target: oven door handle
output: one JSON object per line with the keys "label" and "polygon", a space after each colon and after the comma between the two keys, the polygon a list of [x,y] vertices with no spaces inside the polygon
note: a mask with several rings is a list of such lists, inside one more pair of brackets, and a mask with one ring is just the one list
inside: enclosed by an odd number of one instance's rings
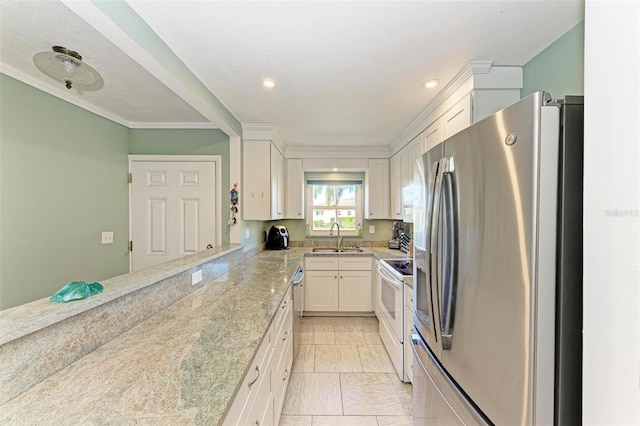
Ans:
{"label": "oven door handle", "polygon": [[399,289],[401,289],[402,282],[398,281],[398,279],[390,274],[387,270],[379,265],[378,266],[378,270],[381,276],[385,281],[391,283],[389,284]]}

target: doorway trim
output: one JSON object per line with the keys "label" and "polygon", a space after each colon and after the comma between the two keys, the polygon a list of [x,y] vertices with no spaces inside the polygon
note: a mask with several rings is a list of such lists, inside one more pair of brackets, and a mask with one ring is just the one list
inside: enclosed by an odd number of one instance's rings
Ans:
{"label": "doorway trim", "polygon": [[[222,243],[222,225],[221,221],[222,211],[222,155],[146,155],[130,154],[128,157],[128,169],[129,177],[132,171],[131,166],[132,162],[210,162],[214,163],[215,169],[215,192],[216,208],[214,220],[215,238],[215,245],[219,247]],[[129,207],[129,236],[128,241],[131,241],[132,235],[132,185],[129,181]],[[132,259],[131,252],[128,250],[129,262],[129,272],[132,272]]]}

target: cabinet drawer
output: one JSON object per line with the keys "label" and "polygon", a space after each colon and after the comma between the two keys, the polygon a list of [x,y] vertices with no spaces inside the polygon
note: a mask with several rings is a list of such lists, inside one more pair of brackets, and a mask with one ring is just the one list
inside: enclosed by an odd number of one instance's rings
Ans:
{"label": "cabinet drawer", "polygon": [[280,417],[282,412],[286,391],[291,373],[293,361],[293,345],[290,339],[283,349],[280,360],[277,368],[272,375],[274,406],[274,424],[279,424]]}
{"label": "cabinet drawer", "polygon": [[292,301],[291,292],[291,288],[289,288],[280,304],[278,311],[275,315],[275,319],[273,323],[275,326],[273,329],[277,332],[282,326],[283,322],[288,314],[290,315],[291,311]]}
{"label": "cabinet drawer", "polygon": [[316,256],[314,257],[305,257],[305,270],[339,270],[339,258],[333,257]]}
{"label": "cabinet drawer", "polygon": [[276,335],[274,332],[274,352],[273,356],[274,362],[278,362],[280,359],[283,351],[285,347],[291,344],[292,340],[292,319],[291,310],[289,307],[287,310],[287,315],[286,315],[282,325],[278,331]]}
{"label": "cabinet drawer", "polygon": [[404,305],[407,306],[413,313],[413,288],[408,285],[404,284]]}
{"label": "cabinet drawer", "polygon": [[347,270],[372,271],[372,257],[351,256],[339,257],[339,267],[338,269],[342,271]]}

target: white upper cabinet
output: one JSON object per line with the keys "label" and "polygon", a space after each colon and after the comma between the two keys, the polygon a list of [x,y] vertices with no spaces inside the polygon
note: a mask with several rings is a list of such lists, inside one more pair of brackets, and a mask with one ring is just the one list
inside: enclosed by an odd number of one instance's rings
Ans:
{"label": "white upper cabinet", "polygon": [[284,216],[284,202],[285,194],[284,190],[285,180],[285,172],[284,168],[285,164],[283,155],[279,152],[272,142],[271,147],[271,219],[282,219]]}
{"label": "white upper cabinet", "polygon": [[243,185],[240,192],[239,207],[245,220],[275,220],[283,218],[284,204],[284,158],[275,145],[270,140],[244,140],[243,169]]}
{"label": "white upper cabinet", "polygon": [[415,180],[416,164],[416,160],[418,160],[426,150],[425,151],[423,138],[417,137],[409,146],[409,174],[408,181],[407,185],[412,185]]}
{"label": "white upper cabinet", "polygon": [[446,139],[471,125],[471,94],[466,95],[442,116],[443,139]]}
{"label": "white upper cabinet", "polygon": [[366,175],[365,210],[365,219],[390,219],[389,211],[390,205],[390,184],[389,159],[368,159],[368,170]]}
{"label": "white upper cabinet", "polygon": [[426,128],[422,135],[423,153],[428,151],[439,143],[443,140],[442,131],[442,119],[438,119]]}
{"label": "white upper cabinet", "polygon": [[303,159],[286,159],[285,174],[285,214],[284,218],[289,219],[304,219],[304,182]]}
{"label": "white upper cabinet", "polygon": [[402,151],[400,151],[390,159],[390,189],[391,211],[391,218],[401,220],[402,218],[402,192],[403,182],[402,178],[403,158]]}

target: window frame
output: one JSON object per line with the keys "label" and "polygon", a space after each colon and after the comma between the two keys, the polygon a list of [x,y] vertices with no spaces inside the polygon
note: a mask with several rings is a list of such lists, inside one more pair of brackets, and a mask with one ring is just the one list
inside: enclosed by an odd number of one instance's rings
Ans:
{"label": "window frame", "polygon": [[[306,236],[311,237],[330,237],[329,230],[313,230],[313,215],[314,207],[319,208],[313,204],[313,185],[339,186],[342,185],[355,185],[355,200],[356,204],[353,208],[355,211],[355,229],[351,230],[340,228],[340,236],[358,237],[358,223],[362,226],[364,205],[364,182],[356,183],[352,182],[346,183],[334,180],[326,179],[321,183],[317,182],[309,183],[305,180],[305,195],[306,217],[308,218]],[[321,206],[325,209],[336,210],[344,210],[345,206]],[[352,206],[346,206],[347,210],[352,208]],[[334,236],[338,235],[334,232]]]}

